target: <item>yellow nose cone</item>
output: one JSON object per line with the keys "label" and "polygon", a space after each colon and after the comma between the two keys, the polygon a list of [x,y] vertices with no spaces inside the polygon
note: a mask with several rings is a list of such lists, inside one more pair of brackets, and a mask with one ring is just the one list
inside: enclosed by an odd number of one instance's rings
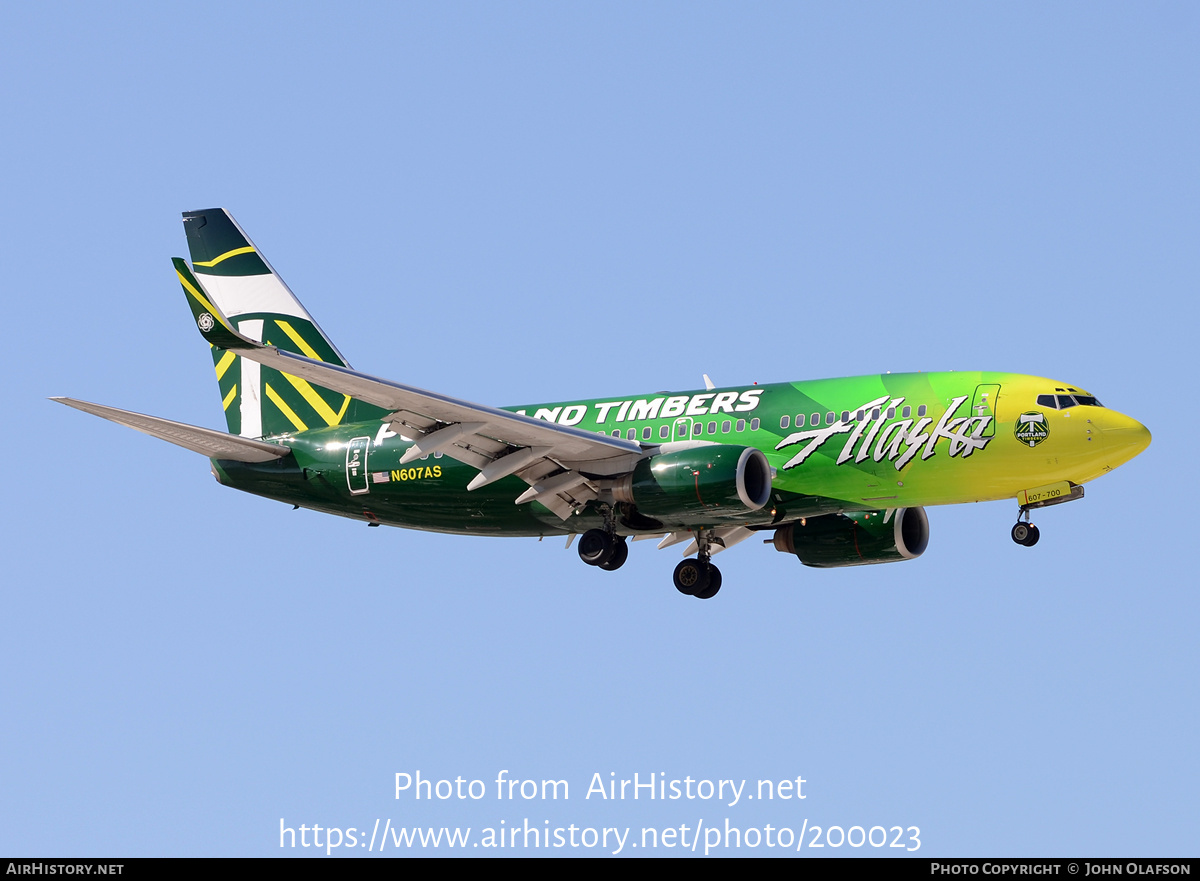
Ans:
{"label": "yellow nose cone", "polygon": [[1114,467],[1131,459],[1143,451],[1151,444],[1151,434],[1146,427],[1134,419],[1114,411],[1104,411],[1104,415],[1098,419],[1102,433],[1105,453]]}

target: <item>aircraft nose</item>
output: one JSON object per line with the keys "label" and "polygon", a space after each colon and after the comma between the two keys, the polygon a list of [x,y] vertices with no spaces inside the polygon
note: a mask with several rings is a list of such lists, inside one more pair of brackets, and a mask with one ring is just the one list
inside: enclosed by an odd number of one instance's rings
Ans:
{"label": "aircraft nose", "polygon": [[1148,429],[1135,419],[1114,411],[1106,411],[1100,422],[1105,451],[1108,456],[1117,460],[1114,464],[1121,464],[1131,459],[1146,449],[1151,441],[1151,435]]}

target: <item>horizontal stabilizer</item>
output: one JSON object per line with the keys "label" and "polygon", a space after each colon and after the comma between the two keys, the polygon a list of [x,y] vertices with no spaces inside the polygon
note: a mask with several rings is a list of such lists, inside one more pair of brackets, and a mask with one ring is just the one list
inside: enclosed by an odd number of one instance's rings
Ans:
{"label": "horizontal stabilizer", "polygon": [[290,450],[287,446],[244,438],[223,432],[64,397],[52,397],[54,401],[109,420],[209,457],[251,463],[261,463],[288,455]]}

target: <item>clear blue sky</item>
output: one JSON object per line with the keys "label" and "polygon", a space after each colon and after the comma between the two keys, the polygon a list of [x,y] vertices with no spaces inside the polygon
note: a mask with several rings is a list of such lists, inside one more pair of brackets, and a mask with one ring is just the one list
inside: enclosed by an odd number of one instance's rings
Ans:
{"label": "clear blue sky", "polygon": [[[5,317],[9,341],[0,668],[0,853],[30,855],[278,855],[278,823],[367,828],[378,818],[402,825],[697,826],[920,826],[923,855],[1195,855],[1198,849],[1196,484],[1194,373],[1200,227],[1200,14],[1192,3],[1084,4],[400,4],[6,5],[0,15]],[[228,207],[357,368],[476,401],[504,404],[699,387],[704,372],[725,385],[904,370],[995,369],[1049,376],[1083,386],[1154,432],[1148,452],[1088,488],[1086,500],[1040,514],[1041,544],[1029,551],[1009,541],[1015,502],[931,509],[932,545],[915,563],[818,572],[753,541],[721,555],[725,588],[712,603],[684,600],[669,584],[679,553],[638,542],[620,573],[593,571],[557,541],[475,539],[368,528],[219,488],[201,457],[45,401],[62,394],[221,428],[217,385],[167,260],[186,251],[181,210]],[[717,779],[805,778],[804,802],[605,802],[582,798],[595,772]],[[417,802],[392,797],[395,772],[491,781],[502,768],[513,777],[567,779],[568,802]]]}

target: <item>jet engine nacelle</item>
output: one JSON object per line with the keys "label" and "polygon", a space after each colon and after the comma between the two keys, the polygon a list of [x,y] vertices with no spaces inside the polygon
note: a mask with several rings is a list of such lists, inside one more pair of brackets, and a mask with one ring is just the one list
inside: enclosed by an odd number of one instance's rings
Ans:
{"label": "jet engine nacelle", "polygon": [[753,447],[713,444],[665,453],[643,460],[613,489],[617,501],[633,503],[641,514],[669,519],[678,515],[717,511],[733,513],[759,510],[769,501],[771,490],[771,469],[764,453]]}
{"label": "jet engine nacelle", "polygon": [[884,512],[862,512],[822,515],[786,525],[776,530],[773,543],[778,551],[795,554],[806,566],[829,568],[899,561],[918,557],[926,550],[929,537],[929,523],[923,507],[896,509],[886,521]]}

